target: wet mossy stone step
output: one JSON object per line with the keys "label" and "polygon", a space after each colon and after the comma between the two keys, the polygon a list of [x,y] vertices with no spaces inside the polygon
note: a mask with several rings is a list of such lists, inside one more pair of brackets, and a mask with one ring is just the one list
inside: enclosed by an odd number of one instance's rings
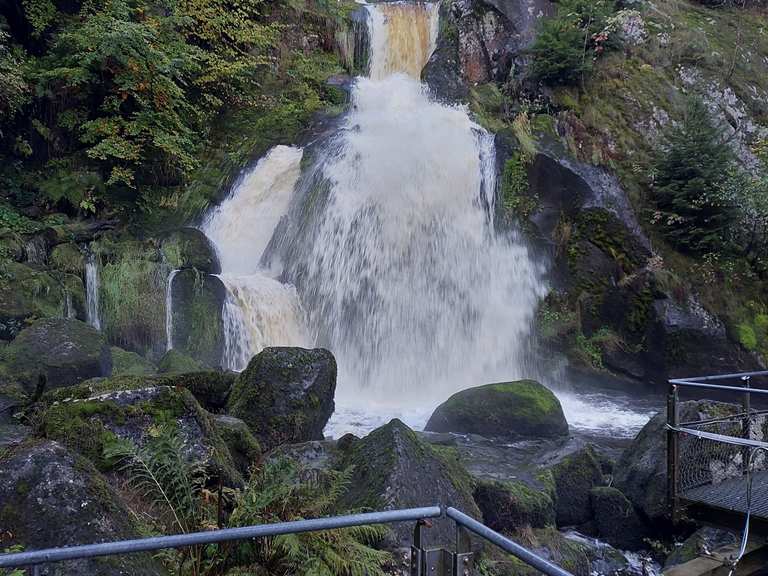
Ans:
{"label": "wet mossy stone step", "polygon": [[437,408],[430,418],[425,429],[430,432],[451,432],[465,434],[476,434],[491,438],[550,438],[568,436],[568,425],[558,399],[550,390],[534,380],[522,380],[518,381],[489,384],[464,390],[455,394]]}

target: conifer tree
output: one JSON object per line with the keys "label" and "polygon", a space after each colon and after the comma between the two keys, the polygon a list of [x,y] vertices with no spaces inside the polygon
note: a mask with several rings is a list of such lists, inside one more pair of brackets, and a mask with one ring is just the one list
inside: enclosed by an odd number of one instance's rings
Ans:
{"label": "conifer tree", "polygon": [[660,223],[667,238],[679,249],[698,254],[721,251],[725,248],[728,227],[736,216],[735,208],[720,192],[728,172],[734,161],[732,153],[724,140],[721,130],[712,120],[704,103],[692,97],[688,103],[683,121],[669,128],[666,134],[666,144],[658,153],[655,164],[656,176],[654,187],[654,198],[657,209],[655,220]]}

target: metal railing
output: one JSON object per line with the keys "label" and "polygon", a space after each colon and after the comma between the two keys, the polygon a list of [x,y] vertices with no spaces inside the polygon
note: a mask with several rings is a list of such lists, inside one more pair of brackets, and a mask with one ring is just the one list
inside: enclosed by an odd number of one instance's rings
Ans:
{"label": "metal railing", "polygon": [[[272,536],[337,529],[367,525],[415,521],[414,540],[411,552],[411,576],[467,576],[470,572],[472,553],[467,532],[471,532],[503,549],[548,576],[573,576],[566,571],[454,508],[443,509],[439,506],[376,512],[218,530],[85,545],[37,550],[0,555],[0,568],[20,568],[29,567],[32,575],[37,576],[43,564],[63,561],[143,552]],[[422,530],[426,520],[444,516],[453,520],[457,527],[456,551],[448,551],[440,548],[428,549],[423,546]]]}
{"label": "metal railing", "polygon": [[[671,379],[667,407],[667,443],[668,499],[672,519],[676,520],[685,506],[691,503],[746,514],[746,486],[742,481],[751,473],[766,470],[766,458],[758,453],[768,449],[768,411],[765,407],[768,400],[768,389],[753,388],[753,381],[764,379],[768,382],[768,371],[753,372],[675,379]],[[684,390],[712,393],[725,401],[722,405],[712,405],[709,413],[691,417],[681,413],[680,393]],[[738,381],[738,385],[726,385],[730,381]],[[768,514],[768,502],[765,502],[765,513]],[[755,509],[763,514],[762,505]],[[753,398],[759,407],[753,406]]]}

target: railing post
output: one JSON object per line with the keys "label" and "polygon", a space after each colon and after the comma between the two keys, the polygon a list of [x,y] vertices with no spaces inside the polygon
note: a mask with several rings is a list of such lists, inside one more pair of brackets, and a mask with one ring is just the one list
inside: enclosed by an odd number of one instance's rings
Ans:
{"label": "railing post", "polygon": [[[742,424],[742,434],[745,439],[750,439],[751,433],[751,407],[750,380],[750,376],[743,376],[742,379],[746,390],[743,401],[743,406],[745,415]],[[749,461],[751,456],[749,447],[744,447],[742,451],[743,476],[748,474]]]}
{"label": "railing post", "polygon": [[456,551],[453,557],[453,576],[470,576],[472,569],[472,563],[471,538],[468,530],[456,522]]}
{"label": "railing post", "polygon": [[679,427],[679,407],[678,386],[673,384],[670,388],[667,401],[667,421],[668,425],[667,434],[667,488],[668,504],[671,520],[676,525],[678,518],[678,508],[679,466],[679,436],[676,430],[672,429]]}

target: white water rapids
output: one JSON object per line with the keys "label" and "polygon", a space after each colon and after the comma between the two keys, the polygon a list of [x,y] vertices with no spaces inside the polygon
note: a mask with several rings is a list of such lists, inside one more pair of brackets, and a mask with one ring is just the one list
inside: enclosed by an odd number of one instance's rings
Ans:
{"label": "white water rapids", "polygon": [[[208,216],[202,227],[220,254],[227,299],[225,306],[225,367],[241,371],[253,355],[268,345],[329,347],[338,361],[337,409],[326,431],[335,436],[350,431],[361,434],[395,416],[421,428],[434,407],[459,390],[484,383],[530,377],[543,379],[531,355],[531,326],[539,299],[546,293],[543,265],[535,262],[519,235],[497,234],[493,227],[496,167],[493,137],[472,121],[465,108],[433,102],[418,77],[434,48],[438,26],[437,3],[369,5],[370,75],[356,80],[350,109],[337,132],[302,169],[302,149],[276,146],[237,184],[228,198]],[[571,426],[618,428],[617,411],[595,410],[574,396],[560,395]],[[645,415],[620,414],[635,429],[646,421]]]}

